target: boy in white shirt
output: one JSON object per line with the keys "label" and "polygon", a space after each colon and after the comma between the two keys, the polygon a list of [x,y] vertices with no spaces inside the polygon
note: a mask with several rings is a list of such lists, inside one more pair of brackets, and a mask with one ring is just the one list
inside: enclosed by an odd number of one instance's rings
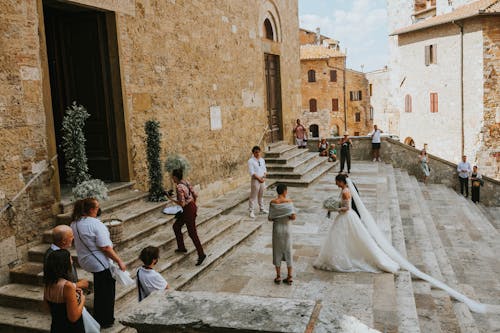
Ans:
{"label": "boy in white shirt", "polygon": [[143,261],[144,265],[138,269],[136,274],[139,300],[139,302],[151,294],[154,290],[164,290],[169,288],[167,281],[162,277],[160,273],[156,272],[153,267],[158,263],[159,255],[159,248],[152,246],[148,246],[141,251],[139,258]]}

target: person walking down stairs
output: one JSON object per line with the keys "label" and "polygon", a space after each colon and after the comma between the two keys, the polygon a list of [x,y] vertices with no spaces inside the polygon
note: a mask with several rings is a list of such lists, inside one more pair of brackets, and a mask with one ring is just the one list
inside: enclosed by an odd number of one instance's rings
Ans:
{"label": "person walking down stairs", "polygon": [[260,212],[263,214],[267,214],[269,212],[264,208],[263,197],[264,191],[266,186],[265,182],[267,170],[266,167],[265,160],[260,156],[261,150],[259,146],[254,146],[252,149],[252,157],[248,161],[249,173],[251,177],[251,191],[249,201],[249,215],[251,218],[255,218],[254,209],[255,201],[257,201],[260,208]]}

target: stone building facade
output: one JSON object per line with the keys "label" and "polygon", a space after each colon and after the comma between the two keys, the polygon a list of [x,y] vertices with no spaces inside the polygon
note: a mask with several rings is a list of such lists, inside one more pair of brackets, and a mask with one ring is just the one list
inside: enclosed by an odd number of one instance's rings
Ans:
{"label": "stone building facade", "polygon": [[498,70],[500,37],[497,30],[500,25],[500,1],[490,0],[445,2],[439,1],[429,9],[434,10],[434,16],[420,19],[413,23],[407,24],[414,13],[411,6],[400,6],[396,9],[396,2],[389,2],[389,11],[390,27],[393,28],[390,66],[391,104],[399,113],[399,134],[401,140],[408,143],[413,142],[417,148],[422,148],[426,143],[429,152],[451,162],[457,162],[462,154],[468,155],[470,162],[478,165],[481,172],[493,178],[500,179],[500,135],[497,129],[499,125],[499,100],[497,79],[495,74]]}
{"label": "stone building facade", "polygon": [[302,29],[300,30],[301,54],[302,107],[301,121],[309,128],[310,135],[314,137],[327,137],[341,135],[347,130],[352,135],[366,135],[372,129],[372,115],[370,111],[370,94],[368,82],[364,73],[348,69],[345,65],[346,55],[340,51],[339,42],[322,35],[318,31],[315,33]]}
{"label": "stone building facade", "polygon": [[[253,3],[224,0],[213,6],[211,2],[172,0],[117,0],[109,1],[87,0],[27,0],[0,2],[0,142],[3,148],[0,163],[0,205],[7,204],[37,171],[42,171],[47,161],[60,152],[60,122],[65,109],[74,100],[87,107],[91,115],[86,126],[90,172],[93,176],[111,182],[134,181],[138,189],[146,190],[148,185],[144,125],[147,120],[155,119],[160,122],[162,137],[162,160],[170,153],[181,153],[189,159],[193,168],[188,177],[201,188],[203,196],[215,195],[247,181],[246,161],[253,145],[282,139],[292,142],[292,122],[300,112],[300,80],[298,26],[298,6],[296,0],[259,0]],[[41,233],[53,225],[65,185],[63,158],[60,153],[52,169],[43,173],[14,204],[16,212],[14,218],[5,212],[0,217],[0,284],[6,281],[9,267],[24,258],[28,247],[41,240]]]}

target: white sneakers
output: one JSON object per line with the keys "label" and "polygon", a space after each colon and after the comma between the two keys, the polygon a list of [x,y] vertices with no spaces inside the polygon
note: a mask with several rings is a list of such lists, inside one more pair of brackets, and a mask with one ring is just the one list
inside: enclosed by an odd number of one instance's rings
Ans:
{"label": "white sneakers", "polygon": [[250,219],[251,218],[255,218],[256,217],[253,211],[252,210],[249,214]]}
{"label": "white sneakers", "polygon": [[[268,210],[264,209],[261,209],[260,212],[260,214],[267,214],[269,213]],[[250,218],[254,218],[256,217],[254,212],[252,211],[249,212],[249,216]]]}
{"label": "white sneakers", "polygon": [[373,158],[372,162],[373,161],[374,162],[378,162],[376,161],[381,162],[382,162],[381,158],[379,156],[378,160],[377,158]]}
{"label": "white sneakers", "polygon": [[373,162],[376,162],[378,160],[375,158],[373,158]]}

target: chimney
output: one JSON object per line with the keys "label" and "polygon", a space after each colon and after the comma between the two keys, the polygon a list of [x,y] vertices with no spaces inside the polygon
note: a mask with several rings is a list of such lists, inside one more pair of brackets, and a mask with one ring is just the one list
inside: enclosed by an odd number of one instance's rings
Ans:
{"label": "chimney", "polygon": [[318,26],[316,29],[316,38],[315,43],[316,45],[320,45],[321,43],[321,38],[320,29]]}

